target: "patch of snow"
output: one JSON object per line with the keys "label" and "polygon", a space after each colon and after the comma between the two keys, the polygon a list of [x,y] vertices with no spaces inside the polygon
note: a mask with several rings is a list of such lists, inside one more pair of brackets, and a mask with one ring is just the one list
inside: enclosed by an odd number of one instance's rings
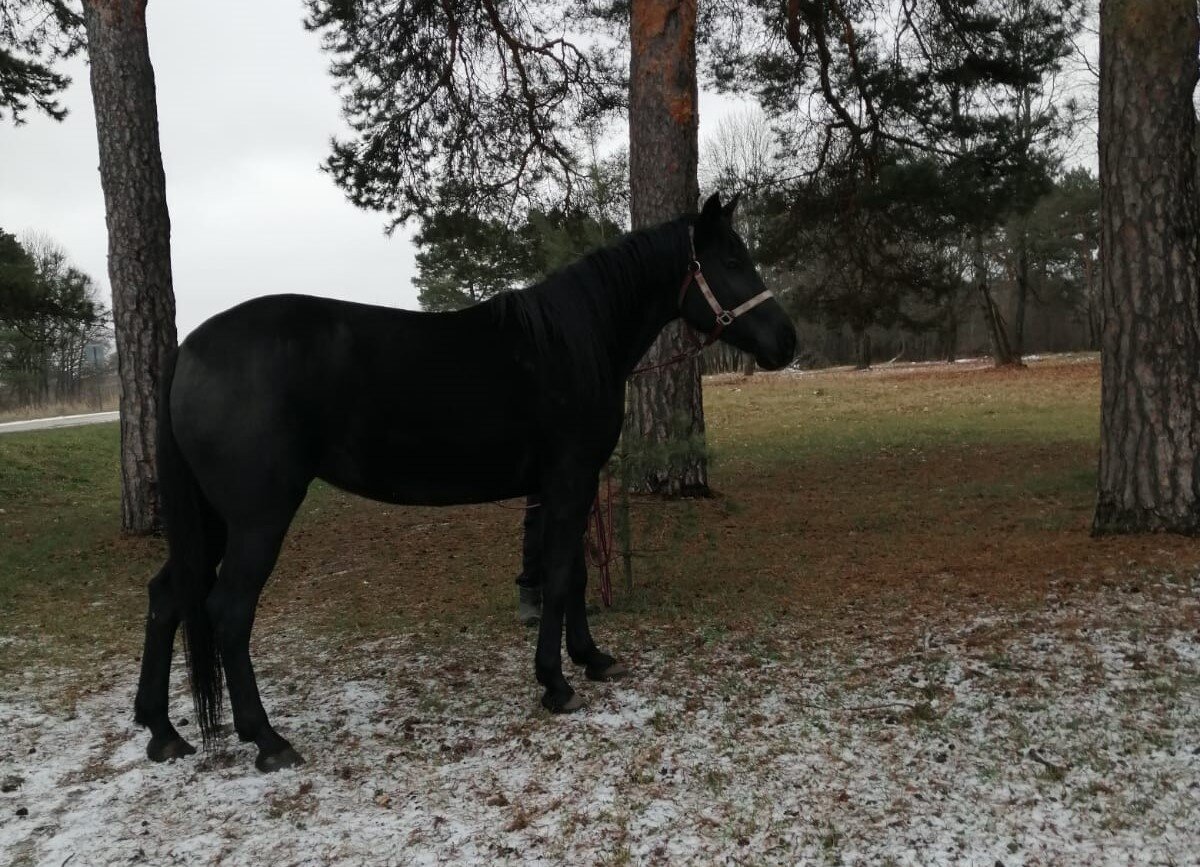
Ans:
{"label": "patch of snow", "polygon": [[[229,737],[209,754],[157,766],[144,759],[145,734],[132,725],[130,705],[137,672],[115,664],[67,711],[38,699],[71,683],[71,672],[53,672],[0,696],[0,810],[0,862],[39,864],[560,864],[625,860],[648,864],[818,863],[926,865],[1187,864],[1200,849],[1200,670],[1195,596],[1134,600],[1116,593],[1034,614],[986,611],[957,622],[931,623],[914,652],[898,659],[886,641],[858,638],[815,650],[796,635],[795,652],[748,664],[750,642],[724,638],[701,647],[663,634],[639,657],[633,678],[616,684],[576,683],[589,705],[575,716],[551,717],[537,708],[526,647],[500,651],[483,635],[442,654],[422,651],[419,635],[355,646],[336,653],[295,631],[257,638],[265,705],[310,764],[268,776],[253,770],[254,749]],[[185,689],[172,692],[177,717],[192,715]]]}

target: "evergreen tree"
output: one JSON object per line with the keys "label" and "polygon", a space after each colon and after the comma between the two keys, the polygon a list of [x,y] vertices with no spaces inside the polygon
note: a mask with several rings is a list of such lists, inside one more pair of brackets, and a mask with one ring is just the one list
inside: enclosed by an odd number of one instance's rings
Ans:
{"label": "evergreen tree", "polygon": [[444,209],[496,216],[546,204],[548,199],[571,190],[582,175],[578,154],[588,132],[619,110],[623,103],[622,77],[613,51],[565,18],[563,4],[546,0],[307,0],[307,26],[322,33],[322,46],[335,57],[331,68],[353,136],[334,142],[327,168],[355,205],[387,213],[393,224]]}
{"label": "evergreen tree", "polygon": [[53,397],[61,400],[75,398],[83,368],[85,346],[104,337],[109,316],[90,277],[69,264],[64,252],[51,242],[36,238],[24,243],[0,230],[0,384],[4,385],[12,402],[22,405],[40,405]]}
{"label": "evergreen tree", "polygon": [[[915,206],[937,216],[935,226],[947,231],[946,239],[965,236],[973,262],[975,287],[990,331],[997,364],[1014,360],[1001,317],[989,290],[984,236],[1013,213],[1026,211],[1045,189],[1056,160],[1054,145],[1073,115],[1046,98],[1047,88],[1069,52],[1081,11],[1073,0],[917,0],[900,4],[859,0],[798,0],[784,4],[751,0],[734,4],[748,14],[741,20],[712,28],[707,45],[716,62],[715,83],[727,89],[753,89],[782,133],[781,155],[792,154],[790,180],[796,203],[809,203],[814,189],[835,190],[843,220],[856,225],[857,243],[845,249],[863,259],[851,269],[864,277],[897,260],[889,249],[911,226],[886,226],[890,213],[909,215]],[[930,191],[904,177],[921,178],[929,162],[937,172],[940,203],[926,209]],[[865,315],[873,304],[897,310],[901,299],[876,296],[859,306]],[[878,200],[883,191],[912,200],[893,209]],[[905,279],[876,283],[885,297],[888,282],[902,291]],[[867,285],[858,276],[847,285]]]}
{"label": "evergreen tree", "polygon": [[[999,239],[1005,270],[1020,288],[1022,265],[1026,272],[1024,279],[1029,292],[1037,300],[1074,311],[1085,327],[1090,348],[1099,348],[1100,322],[1098,253],[1099,241],[1099,186],[1096,177],[1085,169],[1075,168],[1055,178],[1052,189],[1026,213],[1015,215],[1004,227]],[[1015,302],[1018,309],[1013,318],[1015,333],[1024,320],[1019,308],[1024,303],[1022,294],[1018,291]]]}
{"label": "evergreen tree", "polygon": [[0,323],[13,322],[39,310],[37,272],[36,262],[16,237],[0,229]]}
{"label": "evergreen tree", "polygon": [[416,256],[418,274],[413,283],[419,288],[418,298],[423,310],[438,311],[459,309],[492,297],[501,292],[521,288],[574,261],[617,235],[620,227],[580,209],[568,211],[553,209],[548,212],[533,209],[517,227],[511,227],[499,220],[486,220],[463,213],[438,213],[426,221],[414,240],[420,251]]}
{"label": "evergreen tree", "polygon": [[437,213],[424,222],[413,241],[420,251],[416,254],[417,274],[414,280],[422,310],[442,311],[459,309],[523,285],[534,270],[535,252],[528,232],[513,229],[498,219],[485,219],[460,211]]}
{"label": "evergreen tree", "polygon": [[77,54],[84,45],[81,15],[64,0],[3,0],[0,4],[0,120],[5,119],[5,111],[15,124],[24,123],[24,114],[32,108],[58,120],[66,116],[66,110],[57,102],[57,96],[70,82],[69,78],[54,70],[54,63]]}
{"label": "evergreen tree", "polygon": [[883,157],[873,175],[853,161],[841,162],[799,184],[791,184],[767,205],[777,213],[762,245],[765,258],[790,277],[785,298],[793,311],[837,329],[848,327],[854,337],[856,365],[867,368],[872,360],[869,333],[871,328],[900,326],[912,332],[945,327],[949,298],[958,290],[958,280],[946,247],[954,234],[954,223],[941,209],[948,179],[934,160],[916,158],[900,150]]}

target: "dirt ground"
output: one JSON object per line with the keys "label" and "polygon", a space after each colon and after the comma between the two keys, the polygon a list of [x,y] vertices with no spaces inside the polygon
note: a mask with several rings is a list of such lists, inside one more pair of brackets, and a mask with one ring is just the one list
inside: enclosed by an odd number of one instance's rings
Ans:
{"label": "dirt ground", "polygon": [[[1098,382],[1095,358],[1051,358],[1016,372],[975,363],[714,379],[705,384],[717,497],[679,504],[634,498],[634,593],[616,579],[617,605],[593,621],[601,645],[632,664],[632,677],[614,685],[572,680],[588,703],[580,713],[556,719],[539,710],[531,669],[533,635],[512,621],[520,512],[496,506],[401,510],[318,489],[306,504],[263,601],[254,642],[266,707],[310,763],[269,777],[254,772],[252,750],[227,737],[211,752],[166,766],[150,766],[131,718],[144,584],[161,544],[87,533],[82,510],[65,556],[91,570],[59,581],[33,555],[50,513],[86,506],[77,493],[51,498],[37,484],[38,463],[0,516],[16,543],[0,636],[0,860],[20,864],[527,864],[1190,864],[1200,846],[1200,550],[1194,540],[1162,536],[1094,539],[1087,534],[1094,491]],[[175,717],[190,718],[183,671],[175,671]]]}

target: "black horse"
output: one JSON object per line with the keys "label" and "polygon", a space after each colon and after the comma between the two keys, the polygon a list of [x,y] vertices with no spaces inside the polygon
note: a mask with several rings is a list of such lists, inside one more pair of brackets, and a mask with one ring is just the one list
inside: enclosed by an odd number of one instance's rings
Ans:
{"label": "black horse", "polygon": [[159,761],[195,752],[168,721],[168,679],[174,636],[182,620],[197,718],[207,745],[220,725],[223,668],[237,734],[260,749],[256,764],[264,772],[297,764],[303,760],[271,726],[261,702],[248,649],[256,605],[290,524],[314,477],[365,497],[398,504],[452,505],[540,494],[545,588],[534,667],[547,710],[566,713],[582,704],[562,673],[560,650],[565,619],[568,655],[595,681],[618,677],[626,669],[597,647],[586,624],[583,537],[600,470],[615,447],[624,414],[624,382],[664,326],[681,315],[689,324],[752,354],[764,368],[777,369],[792,361],[797,338],[790,319],[765,289],[744,244],[732,229],[728,208],[713,195],[698,214],[625,236],[532,286],[454,313],[419,313],[296,295],[257,298],[211,318],[190,335],[167,365],[159,418],[159,489],[169,544],[169,559],[149,585],[149,610],[141,675],[135,705],[136,721],[152,731],[147,755]]}

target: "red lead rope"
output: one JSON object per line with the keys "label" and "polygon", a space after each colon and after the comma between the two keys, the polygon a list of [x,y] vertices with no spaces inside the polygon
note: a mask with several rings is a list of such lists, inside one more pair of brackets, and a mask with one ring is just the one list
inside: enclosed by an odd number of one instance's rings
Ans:
{"label": "red lead rope", "polygon": [[614,534],[611,476],[606,476],[603,502],[598,489],[589,517],[585,548],[586,559],[590,565],[598,569],[600,595],[606,607],[612,607],[612,588],[610,572],[610,565],[613,558]]}

